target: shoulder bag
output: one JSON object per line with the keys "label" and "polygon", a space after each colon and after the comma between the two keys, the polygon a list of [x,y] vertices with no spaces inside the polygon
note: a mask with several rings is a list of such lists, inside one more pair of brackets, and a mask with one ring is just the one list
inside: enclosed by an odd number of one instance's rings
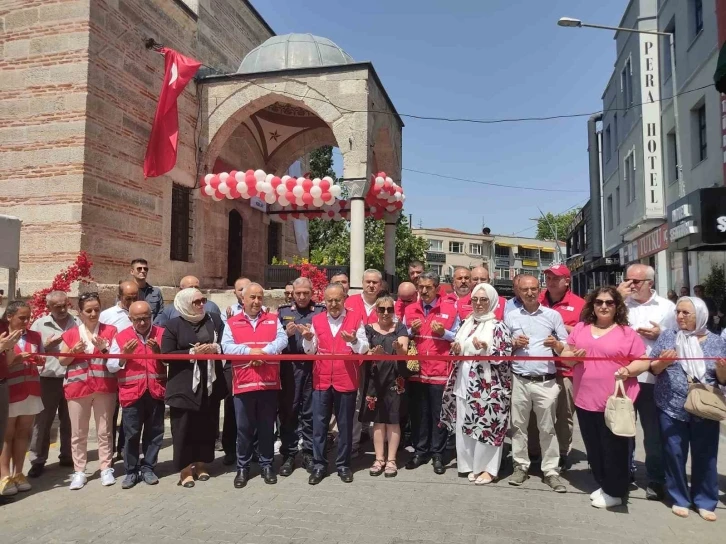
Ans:
{"label": "shoulder bag", "polygon": [[636,433],[636,422],[635,411],[633,403],[626,394],[624,389],[623,380],[616,379],[615,384],[615,389],[613,395],[608,398],[604,414],[606,426],[617,436],[628,437],[635,437]]}
{"label": "shoulder bag", "polygon": [[703,384],[694,380],[691,376],[687,375],[688,384],[688,393],[684,407],[686,411],[693,415],[706,419],[718,421],[726,420],[726,397],[718,386]]}

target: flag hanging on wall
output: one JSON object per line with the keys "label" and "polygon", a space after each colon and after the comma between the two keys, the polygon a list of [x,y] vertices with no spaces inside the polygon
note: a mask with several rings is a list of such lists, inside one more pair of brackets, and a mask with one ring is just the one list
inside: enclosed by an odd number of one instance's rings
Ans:
{"label": "flag hanging on wall", "polygon": [[170,171],[175,165],[177,157],[178,134],[179,130],[178,119],[177,99],[202,64],[198,61],[182,55],[177,51],[164,47],[158,51],[165,56],[165,75],[158,102],[151,133],[144,161],[144,178],[160,176]]}

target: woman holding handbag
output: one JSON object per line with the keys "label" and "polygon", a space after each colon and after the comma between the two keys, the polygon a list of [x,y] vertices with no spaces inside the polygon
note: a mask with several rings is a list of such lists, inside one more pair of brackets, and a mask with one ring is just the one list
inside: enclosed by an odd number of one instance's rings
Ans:
{"label": "woman holding handbag", "polygon": [[[695,297],[680,297],[676,307],[676,318],[679,331],[667,330],[662,333],[653,348],[651,370],[656,375],[655,396],[663,442],[666,483],[666,489],[673,502],[672,512],[679,517],[688,517],[690,505],[696,506],[700,516],[707,521],[716,521],[715,509],[718,501],[718,484],[717,461],[719,438],[719,421],[703,418],[688,412],[686,406],[689,394],[689,381],[717,387],[726,383],[726,341],[707,330],[709,311],[703,300]],[[691,486],[690,491],[685,468],[690,445],[691,456]],[[717,360],[706,360],[702,358],[720,358]]]}
{"label": "woman holding handbag", "polygon": [[624,390],[629,400],[634,401],[639,391],[636,376],[648,369],[648,361],[637,360],[645,354],[645,346],[637,333],[628,326],[627,306],[614,286],[597,288],[587,296],[580,320],[567,338],[567,345],[561,357],[591,357],[597,360],[567,362],[573,369],[574,400],[579,424],[593,476],[600,487],[590,495],[592,506],[599,508],[610,508],[622,505],[628,491],[630,475],[629,459],[630,439],[613,433],[606,424],[605,411],[608,399],[612,396],[616,385],[616,377],[624,380]]}

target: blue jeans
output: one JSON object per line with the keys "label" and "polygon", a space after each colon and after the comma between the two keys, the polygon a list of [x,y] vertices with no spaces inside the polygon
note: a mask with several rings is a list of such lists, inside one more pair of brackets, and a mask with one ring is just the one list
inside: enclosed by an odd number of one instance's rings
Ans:
{"label": "blue jeans", "polygon": [[278,390],[263,390],[238,394],[234,396],[235,417],[237,425],[237,469],[249,469],[255,447],[255,434],[258,441],[258,457],[260,467],[272,466],[274,454],[274,426],[276,417]]}
{"label": "blue jeans", "polygon": [[312,394],[313,414],[313,439],[312,443],[314,468],[326,468],[328,463],[325,453],[329,425],[333,411],[335,412],[339,432],[336,461],[337,469],[350,467],[351,461],[353,420],[357,395],[357,390],[350,392],[338,392],[331,387],[326,390],[314,390]]}
{"label": "blue jeans", "polygon": [[[674,419],[659,409],[658,413],[663,441],[664,451],[666,489],[676,506],[688,508],[692,504],[699,509],[715,511],[718,501],[718,481],[717,462],[719,439],[719,422],[690,416],[690,421],[686,422]],[[690,445],[691,453],[691,487],[689,492],[686,467]]]}
{"label": "blue jeans", "polygon": [[[131,405],[123,408],[122,413],[122,426],[124,433],[124,467],[126,474],[150,471],[154,470],[163,441],[164,431],[164,420],[165,406],[163,400],[154,399],[147,390],[140,398]],[[143,459],[139,459],[139,445],[142,441]]]}

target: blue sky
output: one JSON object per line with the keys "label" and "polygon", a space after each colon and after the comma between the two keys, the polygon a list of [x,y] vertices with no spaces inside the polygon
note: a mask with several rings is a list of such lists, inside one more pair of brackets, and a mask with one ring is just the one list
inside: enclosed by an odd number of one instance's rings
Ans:
{"label": "blue sky", "polygon": [[[371,61],[399,113],[446,117],[489,119],[595,112],[602,108],[601,96],[615,61],[615,44],[612,32],[592,29],[567,29],[556,26],[558,17],[569,16],[595,23],[617,25],[627,4],[625,0],[606,1],[546,0],[399,0],[352,2],[321,0],[251,0],[276,33],[309,32],[331,39],[358,61]],[[533,219],[539,215],[537,208],[557,214],[588,199],[587,117],[552,121],[483,125],[404,119],[403,168],[503,184],[568,190],[560,193],[490,187],[403,171],[403,185],[407,198],[404,213],[413,215],[415,226],[454,228],[477,233],[484,223],[495,233],[517,233],[534,236]]]}

